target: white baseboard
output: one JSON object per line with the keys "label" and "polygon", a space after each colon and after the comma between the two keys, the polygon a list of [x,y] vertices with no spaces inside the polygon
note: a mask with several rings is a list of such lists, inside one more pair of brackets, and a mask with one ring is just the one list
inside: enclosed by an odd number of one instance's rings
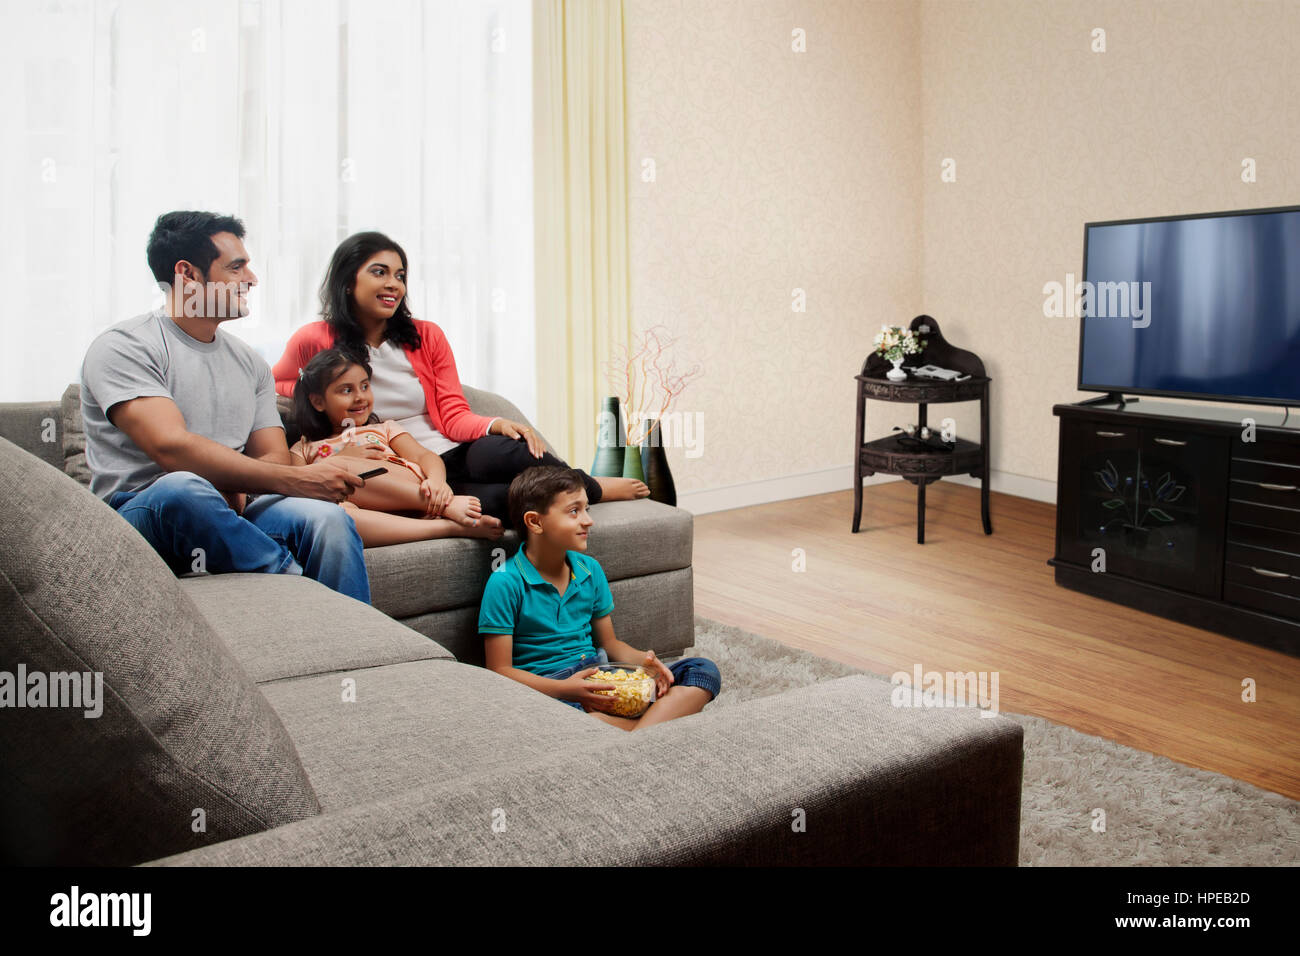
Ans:
{"label": "white baseboard", "polygon": [[[697,515],[853,489],[853,470],[850,465],[818,471],[755,481],[678,494],[678,506]],[[1056,482],[993,470],[990,483],[991,491],[1051,503],[1056,503]],[[864,479],[864,486],[898,480],[897,476],[877,474]],[[943,479],[979,488],[980,479],[965,475]]]}

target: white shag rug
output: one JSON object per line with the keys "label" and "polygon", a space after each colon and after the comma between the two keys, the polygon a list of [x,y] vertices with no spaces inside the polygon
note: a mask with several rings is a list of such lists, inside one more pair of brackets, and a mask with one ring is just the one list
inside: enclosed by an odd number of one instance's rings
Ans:
{"label": "white shag rug", "polygon": [[[1300,802],[1223,775],[1191,767],[1102,738],[1087,735],[1039,717],[1003,713],[1024,727],[1024,762],[1019,863],[1026,866],[1245,866],[1300,865]],[[696,617],[696,646],[684,653],[714,659],[723,674],[723,690],[710,707],[725,707],[820,681],[865,672],[708,619]],[[1105,832],[1093,831],[1094,808],[1105,810]]]}

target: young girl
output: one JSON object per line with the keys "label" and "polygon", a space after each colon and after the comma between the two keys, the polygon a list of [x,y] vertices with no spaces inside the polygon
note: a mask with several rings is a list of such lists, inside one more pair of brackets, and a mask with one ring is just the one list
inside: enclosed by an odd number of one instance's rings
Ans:
{"label": "young girl", "polygon": [[369,365],[333,348],[317,353],[302,371],[294,393],[294,415],[303,437],[290,449],[292,464],[302,466],[328,456],[344,460],[348,469],[358,474],[383,466],[388,472],[370,479],[343,504],[353,518],[364,546],[368,547],[450,536],[497,538],[504,532],[499,518],[483,514],[477,497],[455,495],[447,484],[444,466],[438,455],[420,445],[402,426],[391,420],[381,422],[372,412]]}

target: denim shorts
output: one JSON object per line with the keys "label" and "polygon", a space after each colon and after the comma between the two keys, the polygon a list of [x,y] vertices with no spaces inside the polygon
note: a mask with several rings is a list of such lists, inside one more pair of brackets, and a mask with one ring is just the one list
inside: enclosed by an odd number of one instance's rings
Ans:
{"label": "denim shorts", "polygon": [[[666,663],[674,678],[674,686],[696,686],[709,691],[714,699],[719,692],[721,685],[720,673],[716,665],[709,659],[694,657]],[[564,680],[583,670],[602,664],[609,664],[607,652],[603,649],[597,649],[594,655],[585,655],[573,664],[559,670],[541,676],[551,679]],[[559,701],[582,711],[582,705],[573,701]]]}

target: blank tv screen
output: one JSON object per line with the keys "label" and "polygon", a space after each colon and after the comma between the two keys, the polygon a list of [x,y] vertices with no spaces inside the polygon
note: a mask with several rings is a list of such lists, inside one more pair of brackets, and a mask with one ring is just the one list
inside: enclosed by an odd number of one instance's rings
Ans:
{"label": "blank tv screen", "polygon": [[1089,224],[1086,229],[1079,387],[1084,390],[1178,394],[1201,398],[1300,405],[1300,208],[1275,211],[1160,220]]}

